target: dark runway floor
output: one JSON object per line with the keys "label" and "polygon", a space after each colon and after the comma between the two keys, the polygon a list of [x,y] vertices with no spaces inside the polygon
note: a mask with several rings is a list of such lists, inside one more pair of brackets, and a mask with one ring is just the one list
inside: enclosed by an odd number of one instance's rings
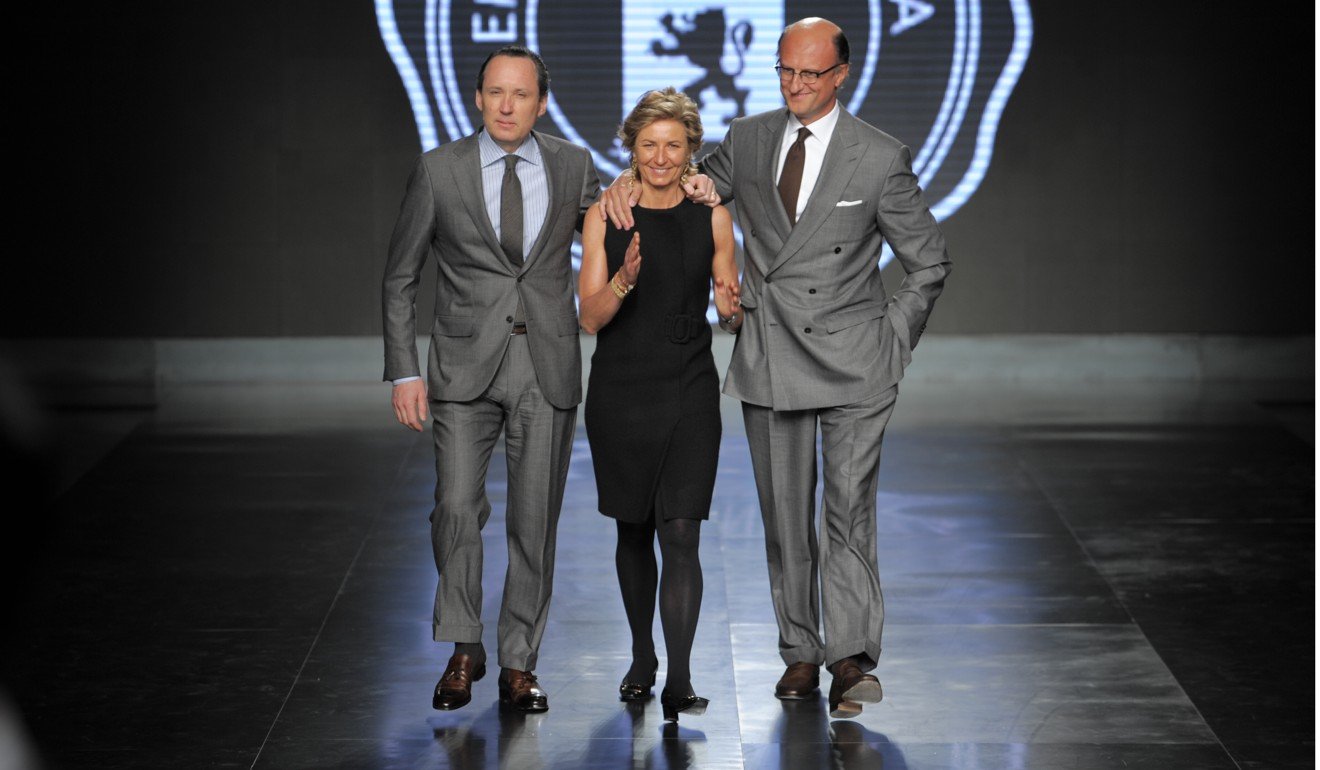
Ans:
{"label": "dark runway floor", "polygon": [[[822,701],[783,704],[770,695],[780,671],[756,498],[741,424],[727,418],[713,517],[702,533],[706,588],[693,665],[697,690],[712,701],[707,715],[664,728],[656,701],[631,709],[614,698],[630,649],[613,572],[613,524],[596,513],[590,458],[580,429],[561,524],[554,600],[538,673],[552,704],[546,715],[501,714],[493,675],[476,684],[474,702],[458,712],[433,712],[429,697],[449,650],[430,641],[429,612],[435,577],[427,537],[433,470],[429,438],[392,425],[386,386],[198,387],[167,392],[156,411],[62,412],[64,491],[39,541],[22,541],[33,565],[11,605],[2,660],[8,698],[50,766],[102,768],[676,768],[1312,768],[1314,755],[1314,463],[1312,407],[1260,389],[1097,388],[1085,391],[911,387],[903,392],[885,444],[881,475],[879,564],[886,597],[885,651],[878,670],[886,698],[853,721],[829,720]],[[502,459],[489,478],[495,512],[486,530],[486,643],[491,650],[504,566]]]}

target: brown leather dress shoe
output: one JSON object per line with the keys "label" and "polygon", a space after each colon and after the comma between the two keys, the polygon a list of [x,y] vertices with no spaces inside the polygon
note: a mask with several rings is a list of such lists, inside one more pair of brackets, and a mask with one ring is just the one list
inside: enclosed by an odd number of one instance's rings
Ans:
{"label": "brown leather dress shoe", "polygon": [[546,693],[538,686],[536,676],[530,672],[503,668],[499,680],[499,695],[501,704],[522,712],[544,712],[548,710],[548,701]]}
{"label": "brown leather dress shoe", "polygon": [[881,685],[876,677],[863,673],[857,662],[851,658],[844,658],[831,666],[833,677],[829,695],[829,708],[831,717],[840,718],[853,718],[862,712],[862,703],[876,703],[881,701],[883,696]]}
{"label": "brown leather dress shoe", "polygon": [[775,690],[775,696],[782,700],[804,700],[819,695],[819,665],[805,662],[797,662],[789,665],[777,684]]}
{"label": "brown leather dress shoe", "polygon": [[485,676],[485,663],[477,664],[471,656],[464,654],[454,654],[450,659],[446,669],[436,686],[433,698],[433,708],[440,710],[452,710],[460,708],[470,702],[473,682],[478,681]]}

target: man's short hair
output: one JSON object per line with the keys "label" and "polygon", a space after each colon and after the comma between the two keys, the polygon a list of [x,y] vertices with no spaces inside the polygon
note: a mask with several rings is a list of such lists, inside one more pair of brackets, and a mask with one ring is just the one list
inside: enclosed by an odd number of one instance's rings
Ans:
{"label": "man's short hair", "polygon": [[537,82],[540,97],[545,97],[548,93],[550,81],[547,68],[539,54],[521,45],[508,45],[494,51],[486,57],[479,70],[476,85],[477,92],[481,91],[484,85],[484,74],[489,63],[495,57],[504,56],[529,59],[534,63],[537,74]]}

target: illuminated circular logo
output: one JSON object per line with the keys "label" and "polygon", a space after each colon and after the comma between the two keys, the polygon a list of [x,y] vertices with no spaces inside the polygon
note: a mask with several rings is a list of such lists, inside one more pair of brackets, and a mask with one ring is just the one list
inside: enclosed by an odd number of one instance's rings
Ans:
{"label": "illuminated circular logo", "polygon": [[[787,22],[784,2],[684,0],[623,0],[617,3],[522,0],[376,0],[381,35],[407,89],[424,150],[474,131],[481,119],[473,98],[479,65],[492,50],[507,44],[523,44],[543,55],[553,79],[547,115],[538,127],[589,149],[601,174],[608,180],[626,166],[628,160],[615,135],[619,123],[644,91],[673,84],[700,104],[709,148],[722,139],[731,119],[783,106],[775,67],[778,36]],[[1030,51],[1032,26],[1027,0],[842,0],[812,4],[812,12],[838,23],[849,35],[851,74],[842,96],[848,111],[906,142],[914,151],[914,166],[936,218],[948,218],[976,191],[989,165],[999,119]]]}

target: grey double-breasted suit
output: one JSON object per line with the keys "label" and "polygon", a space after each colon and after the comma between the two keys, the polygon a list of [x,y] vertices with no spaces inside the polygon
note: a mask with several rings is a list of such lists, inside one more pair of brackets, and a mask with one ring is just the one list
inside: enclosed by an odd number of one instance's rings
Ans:
{"label": "grey double-breasted suit", "polygon": [[[797,224],[791,226],[776,189],[776,166],[789,115],[785,108],[734,121],[720,146],[701,163],[724,199],[735,201],[746,255],[741,296],[745,314],[723,391],[742,400],[765,525],[771,583],[784,662],[831,662],[864,652],[873,665],[879,654],[883,607],[876,565],[875,502],[881,440],[901,378],[951,266],[941,232],[923,198],[905,145],[841,109],[815,187]],[[887,294],[876,262],[886,240],[907,275],[894,295]],[[814,523],[817,423],[820,427],[825,484],[819,546]],[[819,630],[823,605],[824,640]]]}
{"label": "grey double-breasted suit", "polygon": [[[431,516],[433,549],[439,575],[432,630],[437,641],[481,642],[482,529],[492,510],[485,491],[486,472],[495,441],[505,431],[509,486],[505,514],[510,554],[498,630],[500,666],[533,671],[548,609],[554,568],[555,534],[569,461],[577,406],[581,400],[581,366],[570,251],[574,233],[586,209],[599,195],[599,180],[588,152],[567,142],[534,132],[547,178],[549,198],[545,221],[521,266],[506,258],[484,203],[478,135],[467,136],[421,155],[412,174],[392,238],[383,286],[385,357],[385,379],[394,380],[420,374],[416,346],[415,297],[425,259],[434,258],[438,268],[427,374],[437,466],[436,504]],[[520,305],[527,333],[511,335]]]}

